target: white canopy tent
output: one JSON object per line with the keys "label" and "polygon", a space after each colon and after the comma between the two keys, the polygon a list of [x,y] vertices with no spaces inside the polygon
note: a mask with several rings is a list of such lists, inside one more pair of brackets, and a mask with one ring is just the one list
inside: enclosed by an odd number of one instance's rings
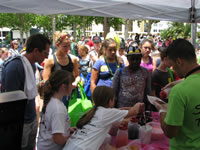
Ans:
{"label": "white canopy tent", "polygon": [[193,37],[195,37],[195,23],[200,21],[200,0],[0,0],[0,12],[13,13],[27,13],[44,14],[48,15],[51,14],[66,14],[88,16],[98,16],[113,17],[117,17],[131,19],[143,19],[158,20],[162,20],[180,22],[188,22],[193,23],[192,30],[194,34]]}
{"label": "white canopy tent", "polygon": [[182,22],[190,22],[190,9],[192,6],[192,1],[194,1],[194,5],[196,9],[195,20],[200,20],[200,1],[198,0],[195,1],[193,0],[138,0],[0,0],[0,12],[17,13],[23,13],[23,12],[39,14],[61,14],[59,13],[67,14],[89,16],[98,16],[115,17],[135,19],[145,19],[160,20],[164,20]]}

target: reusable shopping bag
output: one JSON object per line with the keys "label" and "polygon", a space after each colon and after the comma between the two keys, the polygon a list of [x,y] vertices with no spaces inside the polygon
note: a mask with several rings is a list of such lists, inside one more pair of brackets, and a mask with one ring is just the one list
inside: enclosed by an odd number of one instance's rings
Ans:
{"label": "reusable shopping bag", "polygon": [[80,90],[81,98],[77,98],[78,92],[77,94],[77,90],[76,90],[72,93],[72,97],[69,101],[68,112],[70,119],[70,123],[71,127],[77,126],[76,125],[76,124],[79,120],[86,112],[92,108],[92,102],[89,100],[88,99],[81,84],[79,83],[78,82],[78,87]]}

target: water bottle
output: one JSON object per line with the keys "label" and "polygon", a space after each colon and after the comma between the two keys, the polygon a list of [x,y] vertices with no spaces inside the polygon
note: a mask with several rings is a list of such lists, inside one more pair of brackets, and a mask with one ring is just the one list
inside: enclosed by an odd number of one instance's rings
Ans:
{"label": "water bottle", "polygon": [[128,125],[128,139],[133,140],[134,139],[138,139],[139,133],[139,128],[138,119],[136,117],[132,117],[132,118]]}
{"label": "water bottle", "polygon": [[119,129],[117,133],[116,142],[116,147],[118,148],[124,146],[126,146],[128,143],[128,123],[127,123],[124,125],[119,127]]}

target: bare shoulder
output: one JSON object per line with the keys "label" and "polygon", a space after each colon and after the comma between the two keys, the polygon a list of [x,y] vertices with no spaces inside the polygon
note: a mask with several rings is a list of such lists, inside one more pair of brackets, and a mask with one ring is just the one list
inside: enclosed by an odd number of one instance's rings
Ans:
{"label": "bare shoulder", "polygon": [[78,57],[71,54],[69,54],[70,57],[73,63],[78,63],[79,62],[79,58]]}
{"label": "bare shoulder", "polygon": [[53,58],[48,58],[47,60],[46,58],[44,62],[46,67],[52,67],[54,65],[54,61]]}

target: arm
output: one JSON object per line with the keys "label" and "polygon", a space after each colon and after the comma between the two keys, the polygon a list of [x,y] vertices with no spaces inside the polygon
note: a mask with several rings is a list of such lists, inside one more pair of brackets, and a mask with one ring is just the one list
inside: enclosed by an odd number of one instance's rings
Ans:
{"label": "arm", "polygon": [[167,110],[168,112],[168,104],[164,104],[157,102],[159,101],[154,101],[154,104],[156,108],[157,108],[160,113],[160,121],[161,127],[164,133],[168,138],[172,138],[176,136],[178,134],[179,126],[176,126],[168,125],[164,122],[166,115]]}
{"label": "arm", "polygon": [[91,93],[92,95],[94,88],[95,90],[96,84],[98,79],[99,71],[95,69],[92,69],[91,80]]}
{"label": "arm", "polygon": [[51,74],[51,70],[54,64],[54,62],[52,58],[48,59],[45,60],[43,75],[42,73],[43,77],[43,80],[44,82],[48,80]]}
{"label": "arm", "polygon": [[179,126],[175,126],[167,125],[164,121],[164,120],[166,116],[166,112],[161,112],[160,115],[160,121],[161,127],[164,132],[164,133],[168,138],[172,138],[176,136],[178,134]]}
{"label": "arm", "polygon": [[52,138],[55,143],[59,145],[64,145],[69,138],[70,136],[65,137],[65,135],[64,137],[62,133],[56,133],[52,135]]}
{"label": "arm", "polygon": [[129,111],[128,109],[128,113],[126,117],[125,118],[131,117],[132,116],[136,116],[138,114],[141,107],[144,107],[144,103],[136,103],[134,106],[130,107]]}
{"label": "arm", "polygon": [[94,64],[98,58],[91,53],[92,54],[89,54],[90,57]]}
{"label": "arm", "polygon": [[168,88],[171,88],[177,84],[183,81],[185,79],[179,79],[181,80],[177,80],[173,82],[169,83],[163,88],[161,89],[164,90]]}
{"label": "arm", "polygon": [[75,78],[75,83],[74,81],[73,85],[77,86],[77,85],[80,80],[80,76],[79,65],[80,67],[79,63],[79,59],[75,56],[70,55],[71,59],[72,57],[73,66],[74,64],[73,74]]}

